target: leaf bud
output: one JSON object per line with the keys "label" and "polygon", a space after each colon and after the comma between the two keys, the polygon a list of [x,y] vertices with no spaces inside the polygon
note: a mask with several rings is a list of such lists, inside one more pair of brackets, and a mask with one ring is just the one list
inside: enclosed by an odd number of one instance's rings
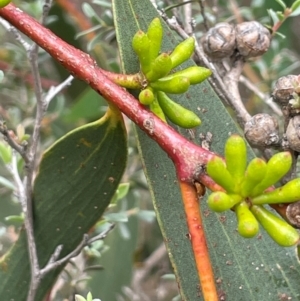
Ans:
{"label": "leaf bud", "polygon": [[276,183],[277,182],[290,170],[292,163],[292,157],[290,153],[291,152],[281,152],[276,154],[271,157],[267,164],[265,175],[261,182],[252,190],[251,195],[252,196],[256,196],[260,194],[265,190]]}
{"label": "leaf bud", "polygon": [[154,18],[151,23],[150,23],[147,31],[147,35],[149,39],[150,43],[149,48],[149,57],[151,63],[158,55],[162,44],[163,33],[163,30],[161,22],[159,18]]}
{"label": "leaf bud", "polygon": [[217,191],[210,194],[207,201],[208,205],[210,209],[216,212],[222,212],[231,209],[235,205],[241,201],[243,199],[238,195],[230,195],[226,193],[221,191]]}
{"label": "leaf bud", "polygon": [[139,97],[139,101],[144,105],[149,105],[154,101],[155,97],[153,92],[151,88],[149,87],[145,89],[140,92]]}
{"label": "leaf bud", "polygon": [[237,183],[240,184],[243,180],[247,164],[247,153],[246,144],[244,140],[241,136],[237,135],[231,135],[227,140],[225,146],[225,156],[227,169]]}
{"label": "leaf bud", "polygon": [[195,41],[193,37],[189,37],[176,46],[170,55],[170,57],[172,61],[172,69],[175,68],[190,58],[190,57],[193,53],[195,48]]}
{"label": "leaf bud", "polygon": [[226,57],[228,57],[232,55],[235,49],[236,44],[235,37],[235,30],[234,26],[226,22],[222,22],[215,25],[214,27],[210,28],[208,32],[201,38],[201,42],[203,47],[204,52],[210,57],[214,59],[220,59]]}
{"label": "leaf bud", "polygon": [[256,57],[261,55],[265,53],[268,49],[270,45],[271,40],[271,36],[269,30],[257,21],[251,21],[249,22],[244,22],[236,25],[236,46],[240,54],[245,57]]}
{"label": "leaf bud", "polygon": [[260,113],[253,116],[250,120],[246,122],[244,129],[245,136],[251,145],[255,147],[267,147],[271,145],[275,145],[279,143],[280,139],[279,134],[279,127],[276,119],[269,115],[264,113]]}
{"label": "leaf bud", "polygon": [[247,238],[251,238],[255,236],[258,232],[259,230],[259,226],[258,222],[253,214],[250,210],[247,203],[243,200],[242,202],[235,206],[235,211],[238,221],[238,231],[241,236]]}
{"label": "leaf bud", "polygon": [[190,85],[190,82],[188,78],[183,76],[173,76],[171,75],[167,77],[164,77],[154,82],[151,82],[150,85],[153,89],[158,90],[160,90],[166,93],[175,94],[181,94],[187,91]]}
{"label": "leaf bud", "polygon": [[252,198],[251,202],[256,205],[270,204],[274,204],[291,203],[300,200],[300,178],[297,178],[290,181],[283,186],[276,189],[272,191],[266,192],[253,198]]}
{"label": "leaf bud", "polygon": [[256,218],[260,223],[273,240],[281,246],[286,247],[290,247],[296,245],[299,241],[299,235],[296,229],[295,229],[285,221],[276,216],[262,206],[254,205],[250,209]]}
{"label": "leaf bud", "polygon": [[208,175],[218,184],[224,188],[227,192],[231,193],[235,193],[237,189],[237,184],[235,180],[229,172],[226,166],[226,163],[220,158],[218,156],[214,156],[208,163],[206,169]]}
{"label": "leaf bud", "polygon": [[168,97],[164,92],[158,91],[157,94],[157,98],[160,105],[163,111],[170,121],[184,128],[192,128],[197,126],[201,124],[201,121],[199,117],[193,112],[183,107]]}

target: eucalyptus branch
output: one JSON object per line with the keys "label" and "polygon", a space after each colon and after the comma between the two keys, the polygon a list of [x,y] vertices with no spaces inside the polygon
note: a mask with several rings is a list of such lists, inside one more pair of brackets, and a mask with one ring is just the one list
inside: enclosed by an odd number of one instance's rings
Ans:
{"label": "eucalyptus branch", "polygon": [[[202,148],[183,137],[171,127],[139,103],[134,97],[121,87],[112,82],[107,76],[108,73],[97,67],[95,61],[87,54],[71,46],[57,37],[50,31],[42,26],[32,18],[15,7],[11,3],[0,11],[0,15],[10,22],[26,35],[42,47],[52,56],[56,59],[71,73],[75,75],[80,79],[85,81],[94,89],[110,102],[111,109],[116,111],[116,107],[120,110],[132,120],[154,140],[158,143],[163,150],[168,154],[173,161],[181,178],[188,182],[193,182],[195,178],[201,178],[204,174],[199,175],[199,167],[206,164],[215,154]],[[35,28],[34,32],[29,28]],[[206,184],[211,185],[211,181]],[[203,181],[207,181],[206,177]]]}
{"label": "eucalyptus branch", "polygon": [[203,20],[203,25],[206,31],[208,31],[209,30],[208,21],[205,13],[204,0],[198,0],[199,6],[200,6],[200,10]]}
{"label": "eucalyptus branch", "polygon": [[40,270],[40,274],[41,278],[45,276],[46,274],[64,264],[70,260],[71,258],[75,257],[80,254],[80,253],[85,246],[87,246],[96,241],[103,240],[108,234],[115,226],[115,224],[111,224],[108,228],[99,234],[93,237],[89,238],[88,234],[84,234],[82,240],[79,244],[74,250],[64,257],[60,259],[58,259],[59,254],[61,251],[63,247],[62,246],[58,246],[51,257],[48,263],[45,267]]}

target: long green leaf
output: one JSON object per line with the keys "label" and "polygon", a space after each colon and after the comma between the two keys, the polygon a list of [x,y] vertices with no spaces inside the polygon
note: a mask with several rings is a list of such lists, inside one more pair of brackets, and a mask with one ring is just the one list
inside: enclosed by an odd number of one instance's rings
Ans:
{"label": "long green leaf", "polygon": [[[274,301],[284,294],[293,299],[299,300],[300,296],[299,275],[300,270],[295,254],[294,248],[288,249],[281,248],[272,241],[265,232],[261,231],[262,235],[256,238],[249,240],[241,238],[236,231],[236,219],[233,212],[229,212],[221,215],[213,213],[207,207],[204,199],[201,204],[210,253],[220,298],[224,296],[224,300],[237,301],[243,300],[252,301],[262,300],[267,301]],[[149,138],[141,131],[137,130],[138,143],[159,223],[176,275],[181,294],[183,300],[202,300],[199,284],[185,221],[185,216],[178,187],[176,182],[175,169],[165,153]],[[181,104],[197,113],[202,121],[202,125],[195,132],[195,142],[199,142],[199,133],[211,132],[213,136],[212,150],[222,154],[224,145],[229,134],[239,132],[230,116],[208,83],[204,82],[200,85],[193,87],[184,95],[174,98]],[[113,0],[113,6],[117,35],[123,67],[125,73],[133,73],[138,71],[138,61],[131,47],[131,39],[138,29],[146,30],[148,25],[158,14],[149,0]],[[163,51],[171,51],[180,39],[164,25]],[[187,132],[181,129],[176,128],[184,135],[190,138]],[[251,159],[254,155],[252,151],[248,149]],[[185,66],[194,65],[191,60]]]}
{"label": "long green leaf", "polygon": [[[123,122],[119,114],[114,114],[110,111],[102,119],[79,128],[69,133],[56,142],[53,146],[44,153],[34,185],[33,195],[34,223],[35,236],[40,266],[44,267],[57,246],[63,244],[62,257],[71,252],[81,241],[85,232],[86,234],[101,216],[108,205],[117,188],[126,164],[127,154],[127,142]],[[19,239],[10,251],[0,262],[0,300],[26,301],[30,278],[30,270],[25,231],[22,230]],[[60,267],[43,279],[36,300],[41,300],[53,284],[57,276],[63,267]]]}

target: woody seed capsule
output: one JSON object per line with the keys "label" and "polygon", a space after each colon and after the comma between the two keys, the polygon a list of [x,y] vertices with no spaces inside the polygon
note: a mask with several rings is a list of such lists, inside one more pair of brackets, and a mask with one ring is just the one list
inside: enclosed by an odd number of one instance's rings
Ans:
{"label": "woody seed capsule", "polygon": [[292,99],[295,92],[298,93],[297,89],[296,89],[299,85],[300,79],[299,81],[299,76],[293,75],[288,75],[278,79],[275,84],[273,91],[272,96],[275,102],[279,103],[279,105],[283,106],[288,105],[290,99]]}
{"label": "woody seed capsule", "polygon": [[276,144],[278,144],[280,139],[279,137],[278,126],[277,120],[273,117],[267,114],[257,114],[252,117],[245,125],[244,130],[245,136],[251,145],[255,147],[264,147]]}
{"label": "woody seed capsule", "polygon": [[286,132],[286,136],[289,143],[289,147],[294,150],[298,152],[300,152],[300,115],[297,115],[290,119]]}
{"label": "woody seed capsule", "polygon": [[258,22],[254,21],[244,22],[236,25],[236,42],[237,48],[240,54],[245,57],[254,57],[259,56],[265,53],[268,49],[270,45],[271,37],[270,33],[267,28],[266,28]]}
{"label": "woody seed capsule", "polygon": [[222,22],[217,24],[213,27],[201,38],[201,42],[204,50],[206,54],[210,57],[216,59],[220,59],[232,55],[234,51],[235,47],[235,33],[234,26],[226,22]]}

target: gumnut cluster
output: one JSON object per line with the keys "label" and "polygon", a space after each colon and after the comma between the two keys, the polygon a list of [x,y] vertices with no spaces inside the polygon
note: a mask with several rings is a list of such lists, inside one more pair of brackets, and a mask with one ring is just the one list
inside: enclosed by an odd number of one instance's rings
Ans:
{"label": "gumnut cluster", "polygon": [[206,54],[211,58],[216,60],[228,57],[235,53],[239,53],[244,58],[256,57],[265,53],[269,48],[271,40],[271,35],[268,29],[255,20],[234,25],[224,22],[216,24],[214,27],[210,28],[208,32],[200,39]]}
{"label": "gumnut cluster", "polygon": [[180,94],[184,93],[189,89],[190,85],[194,85],[200,83],[211,75],[211,71],[205,67],[193,66],[177,71],[172,71],[184,62],[187,61],[194,52],[195,44],[194,38],[190,37],[179,44],[170,52],[160,52],[162,44],[163,34],[163,29],[159,18],[155,18],[150,24],[146,33],[140,30],[134,36],[132,42],[133,48],[139,59],[142,78],[144,88],[139,94],[139,100],[143,105],[147,105],[151,111],[164,121],[166,122],[166,116],[171,122],[184,128],[192,128],[201,124],[200,118],[193,112],[183,107],[171,99],[168,94]]}
{"label": "gumnut cluster", "polygon": [[287,152],[281,152],[276,154],[267,162],[259,158],[255,158],[247,165],[247,156],[246,145],[244,139],[237,135],[232,135],[227,141],[225,145],[225,161],[216,155],[207,165],[207,174],[218,184],[225,190],[221,191],[212,192],[208,198],[208,205],[213,211],[220,212],[231,209],[235,212],[238,224],[237,228],[240,235],[246,238],[254,237],[259,231],[259,225],[261,225],[274,241],[280,245],[286,247],[293,246],[299,243],[299,235],[298,231],[285,221],[265,208],[265,204],[279,204],[297,202],[300,198],[300,178],[297,178],[278,188],[272,190],[272,186],[286,174],[290,170],[292,163],[291,153]]}

